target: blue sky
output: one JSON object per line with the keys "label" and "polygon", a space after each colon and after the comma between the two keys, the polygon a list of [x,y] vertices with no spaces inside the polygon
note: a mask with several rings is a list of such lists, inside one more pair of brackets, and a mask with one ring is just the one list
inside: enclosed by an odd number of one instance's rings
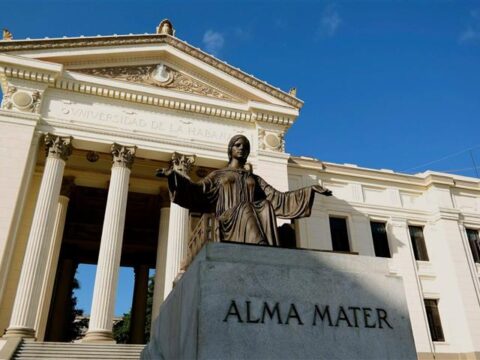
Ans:
{"label": "blue sky", "polygon": [[[477,176],[473,164],[480,164],[480,2],[444,1],[262,1],[163,1],[29,2],[16,0],[3,3],[0,15],[0,26],[8,28],[16,39],[50,37],[139,33],[152,33],[162,18],[171,19],[180,38],[284,90],[294,86],[298,88],[297,96],[306,102],[297,122],[287,134],[287,151],[292,154],[310,156],[327,161],[413,173],[426,170],[447,171],[468,176]],[[121,314],[129,307],[131,287],[121,290],[116,313]],[[88,295],[80,299],[81,306],[88,310]],[[131,283],[131,271],[124,271],[123,278]]]}

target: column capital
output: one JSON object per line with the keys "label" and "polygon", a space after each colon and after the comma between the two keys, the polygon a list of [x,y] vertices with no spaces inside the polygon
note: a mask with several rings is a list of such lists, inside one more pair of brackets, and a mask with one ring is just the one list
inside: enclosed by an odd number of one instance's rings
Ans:
{"label": "column capital", "polygon": [[172,154],[172,158],[170,164],[171,167],[178,172],[188,177],[190,173],[194,163],[196,159],[196,155],[190,155],[182,154],[177,152],[173,152]]}
{"label": "column capital", "polygon": [[111,147],[111,151],[113,159],[113,167],[126,167],[130,169],[132,167],[134,160],[137,147],[135,146],[125,146],[117,143],[113,143]]}
{"label": "column capital", "polygon": [[44,139],[46,154],[45,156],[60,159],[66,161],[72,152],[72,136],[63,137],[51,134],[52,133],[46,133]]}

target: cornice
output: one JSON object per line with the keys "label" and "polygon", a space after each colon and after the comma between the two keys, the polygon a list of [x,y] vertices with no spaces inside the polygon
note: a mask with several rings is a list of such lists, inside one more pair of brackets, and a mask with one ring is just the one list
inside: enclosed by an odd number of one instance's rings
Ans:
{"label": "cornice", "polygon": [[299,109],[303,106],[303,102],[295,97],[232,66],[193,46],[173,36],[162,34],[149,34],[147,35],[133,35],[90,37],[26,40],[0,41],[0,52],[27,51],[43,49],[56,49],[89,47],[125,46],[125,45],[166,44],[170,45],[179,50],[244,82],[254,87]]}
{"label": "cornice", "polygon": [[371,180],[422,187],[427,188],[434,185],[446,185],[452,188],[461,189],[480,192],[480,183],[477,179],[457,181],[454,177],[449,174],[428,174],[424,176],[404,174],[386,171],[357,167],[346,165],[323,162],[319,160],[311,158],[291,157],[289,166],[299,169],[308,169],[331,175],[336,175],[354,177]]}
{"label": "cornice", "polygon": [[34,113],[22,112],[0,109],[0,123],[6,123],[18,125],[36,126],[40,119],[40,114]]}
{"label": "cornice", "polygon": [[293,119],[282,114],[278,114],[259,111],[243,111],[241,110],[197,102],[177,99],[169,97],[142,93],[138,91],[131,91],[120,88],[116,88],[109,86],[104,86],[97,84],[91,84],[69,79],[60,79],[54,82],[53,87],[57,89],[62,90],[120,100],[141,104],[161,107],[166,109],[177,110],[191,113],[195,113],[240,121],[251,122],[258,122],[256,121],[271,123],[289,127],[293,124]]}
{"label": "cornice", "polygon": [[[26,69],[16,66],[14,61],[16,57],[8,56],[0,57],[0,75],[3,91],[7,90],[7,78],[18,78],[46,84],[51,87],[62,90],[98,96],[113,99],[154,106],[169,109],[233,120],[249,122],[265,122],[290,127],[293,123],[296,116],[270,111],[273,107],[262,108],[261,104],[253,102],[253,107],[243,110],[237,108],[226,100],[224,105],[207,104],[201,102],[201,98],[197,101],[178,98],[152,93],[148,94],[144,91],[123,88],[120,80],[117,86],[93,83],[101,78],[90,76],[90,81],[68,78],[68,72],[64,73],[62,77],[58,77],[63,70],[62,66],[45,69],[45,73],[40,71],[44,65],[49,63],[37,60],[27,60],[34,69]],[[245,103],[239,105],[246,107]]]}

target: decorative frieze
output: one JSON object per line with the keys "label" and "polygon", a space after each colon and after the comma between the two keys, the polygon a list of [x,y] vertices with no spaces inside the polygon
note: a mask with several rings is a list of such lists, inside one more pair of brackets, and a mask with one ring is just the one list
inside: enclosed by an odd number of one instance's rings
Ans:
{"label": "decorative frieze", "polygon": [[111,148],[113,166],[126,167],[130,169],[132,167],[136,151],[137,146],[126,146],[114,143]]}
{"label": "decorative frieze", "polygon": [[239,100],[230,95],[174,69],[161,63],[156,65],[130,66],[113,67],[86,69],[74,70],[85,74],[99,76],[119,80],[123,80],[131,82],[149,85],[157,87],[166,88],[174,90],[197,95],[238,102]]}
{"label": "decorative frieze", "polygon": [[45,145],[46,155],[48,157],[58,158],[66,161],[68,157],[72,152],[72,136],[64,137],[58,136],[48,133],[45,136],[44,141]]}

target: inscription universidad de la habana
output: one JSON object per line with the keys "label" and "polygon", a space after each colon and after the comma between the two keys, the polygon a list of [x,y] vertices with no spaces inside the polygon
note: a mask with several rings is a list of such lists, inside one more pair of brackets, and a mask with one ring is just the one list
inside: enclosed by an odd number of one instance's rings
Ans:
{"label": "inscription universidad de la habana", "polygon": [[297,311],[297,307],[294,303],[284,304],[269,302],[264,301],[261,307],[256,306],[254,311],[250,301],[239,301],[231,300],[231,301],[223,321],[227,323],[231,322],[252,324],[263,324],[271,322],[281,325],[288,325],[292,324],[317,326],[325,324],[332,327],[369,328],[388,329],[393,329],[393,327],[388,319],[388,315],[386,310],[382,308],[378,308],[354,306],[335,306],[314,304],[308,314]]}

